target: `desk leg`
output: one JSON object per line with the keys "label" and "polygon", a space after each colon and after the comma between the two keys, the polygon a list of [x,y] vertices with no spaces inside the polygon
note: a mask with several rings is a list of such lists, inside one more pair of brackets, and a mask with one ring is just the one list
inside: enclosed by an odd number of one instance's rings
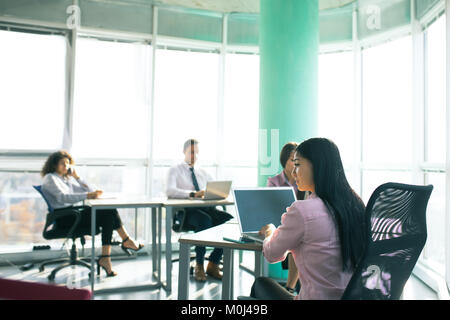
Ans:
{"label": "desk leg", "polygon": [[137,241],[138,237],[138,208],[135,208],[135,226],[134,224],[135,228],[134,237]]}
{"label": "desk leg", "polygon": [[166,291],[170,293],[172,289],[171,285],[172,267],[172,257],[171,236],[172,214],[173,208],[171,207],[167,207],[166,210],[165,229],[166,227]]}
{"label": "desk leg", "polygon": [[180,300],[189,300],[189,280],[190,258],[190,245],[186,243],[180,243],[179,269],[178,298]]}
{"label": "desk leg", "polygon": [[263,256],[261,251],[255,251],[255,265],[254,274],[255,280],[257,277],[261,277],[263,274]]}
{"label": "desk leg", "polygon": [[[151,208],[151,225],[152,231],[151,229],[152,235],[151,233],[152,241],[152,270],[153,274],[155,274],[157,269],[157,263],[158,265],[157,258],[157,254],[156,250],[157,246],[156,241],[156,229],[157,231],[156,223],[157,219],[156,214],[156,208]],[[160,280],[158,277],[158,281]]]}
{"label": "desk leg", "polygon": [[161,271],[162,251],[162,240],[161,242],[162,236],[162,208],[158,208],[157,211],[157,217],[158,221],[157,224],[158,229],[157,233],[158,237],[158,250],[157,248],[158,255],[158,268],[157,266],[158,274],[158,278],[161,283]]}
{"label": "desk leg", "polygon": [[233,250],[229,248],[224,248],[223,263],[224,264],[223,268],[222,291],[222,300],[230,300],[232,295],[233,275]]}
{"label": "desk leg", "polygon": [[95,237],[96,231],[95,233],[96,227],[96,211],[95,207],[91,207],[91,235],[92,239],[91,260],[91,271],[90,276],[91,284],[92,300],[94,297],[94,292],[95,272]]}

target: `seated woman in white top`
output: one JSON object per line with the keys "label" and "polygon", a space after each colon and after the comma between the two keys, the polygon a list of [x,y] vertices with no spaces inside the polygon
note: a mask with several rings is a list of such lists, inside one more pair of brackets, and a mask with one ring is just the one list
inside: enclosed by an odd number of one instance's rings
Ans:
{"label": "seated woman in white top", "polygon": [[[73,206],[77,203],[86,199],[95,199],[102,195],[102,190],[95,190],[79,177],[76,171],[73,167],[74,163],[73,159],[70,154],[64,151],[58,151],[51,154],[48,158],[41,172],[43,178],[42,191],[49,203],[54,209],[55,213],[62,211],[68,208],[76,209],[82,212],[82,216],[79,227],[90,227],[91,223],[91,208],[87,206]],[[116,209],[110,210],[96,210],[97,225],[101,227],[102,237],[102,254],[97,261],[98,269],[103,268],[109,277],[117,275],[112,269],[110,256],[111,252],[111,243],[113,230],[116,230],[122,239],[122,249],[128,254],[130,254],[129,250],[138,251],[144,246],[141,244],[137,245],[134,240],[130,238],[125,229]],[[56,224],[63,228],[71,228],[76,218],[72,216],[64,216],[56,220]]]}

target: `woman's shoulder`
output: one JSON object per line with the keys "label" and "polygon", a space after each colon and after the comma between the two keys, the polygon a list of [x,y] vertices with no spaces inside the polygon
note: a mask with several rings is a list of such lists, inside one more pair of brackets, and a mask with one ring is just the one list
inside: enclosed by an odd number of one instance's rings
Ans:
{"label": "woman's shoulder", "polygon": [[282,172],[274,176],[268,178],[268,185],[275,185],[277,186],[282,184],[283,182],[283,174]]}
{"label": "woman's shoulder", "polygon": [[59,180],[61,180],[61,178],[58,174],[54,173],[47,173],[43,178],[43,184],[48,183],[55,183]]}
{"label": "woman's shoulder", "polygon": [[48,173],[44,175],[43,178],[44,181],[54,179],[56,175],[55,173]]}
{"label": "woman's shoulder", "polygon": [[322,215],[328,215],[328,210],[324,203],[322,199],[318,197],[313,193],[308,199],[295,201],[291,206],[288,211],[289,213],[302,215],[305,218],[314,217],[318,217]]}

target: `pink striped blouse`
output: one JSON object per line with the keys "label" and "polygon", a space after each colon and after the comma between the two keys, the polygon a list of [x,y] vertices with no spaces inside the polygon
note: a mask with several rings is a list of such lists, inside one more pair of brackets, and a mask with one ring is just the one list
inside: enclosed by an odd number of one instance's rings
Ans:
{"label": "pink striped blouse", "polygon": [[263,250],[264,256],[271,264],[284,260],[290,251],[293,256],[298,270],[301,287],[300,293],[294,299],[312,299],[316,300],[329,299],[340,299],[352,275],[352,272],[344,272],[342,268],[342,260],[337,230],[333,219],[324,203],[316,194],[312,193],[307,200],[299,200],[294,202],[282,216],[280,225],[271,236],[264,239]]}

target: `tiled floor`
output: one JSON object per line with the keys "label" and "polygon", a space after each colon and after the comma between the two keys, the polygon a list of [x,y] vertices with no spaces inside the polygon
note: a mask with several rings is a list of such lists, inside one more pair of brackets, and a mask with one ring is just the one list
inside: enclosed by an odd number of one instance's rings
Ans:
{"label": "tiled floor", "polygon": [[[113,261],[114,270],[120,274],[116,277],[112,278],[106,278],[103,270],[101,277],[97,278],[96,289],[126,286],[139,285],[152,282],[151,273],[152,268],[151,263],[151,259],[147,257],[140,257],[135,259],[119,260]],[[145,300],[172,299],[177,299],[178,263],[174,263],[172,276],[173,290],[170,294],[162,289],[150,291],[143,291],[114,294],[108,294],[96,295],[95,299]],[[210,278],[205,283],[198,283],[191,277],[190,281],[189,298],[202,300],[206,299],[211,300],[221,299],[221,282]],[[437,294],[413,275],[407,283],[404,290],[403,297],[406,300],[432,300],[437,299]],[[49,266],[44,272],[39,273],[37,266],[30,270],[23,272],[11,266],[6,267],[0,267],[0,276],[4,278],[17,279],[41,282],[47,282],[47,276],[51,271],[53,266]],[[74,278],[79,281],[79,286],[89,288],[88,275],[89,270],[77,267],[74,271],[69,268],[57,275],[55,282],[57,284],[67,284],[70,279]],[[236,273],[234,286],[235,294],[235,298],[239,295],[249,295],[250,289],[254,279],[252,275],[240,268]],[[244,256],[244,263],[251,268],[252,254],[247,252]],[[162,266],[166,265],[163,259]]]}

